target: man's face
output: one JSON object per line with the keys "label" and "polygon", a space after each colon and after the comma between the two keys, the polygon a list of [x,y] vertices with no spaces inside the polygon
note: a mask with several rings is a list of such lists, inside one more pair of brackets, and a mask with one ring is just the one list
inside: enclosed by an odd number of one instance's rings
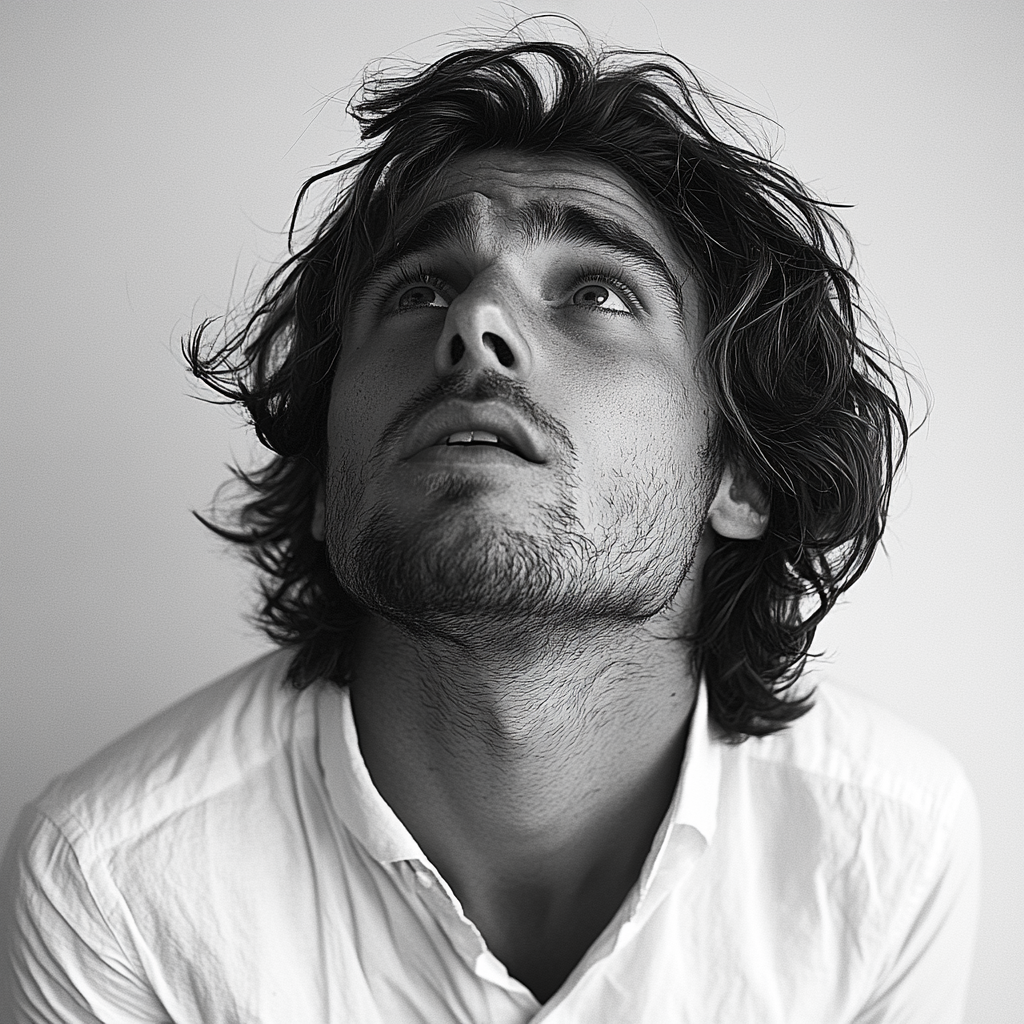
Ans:
{"label": "man's face", "polygon": [[532,619],[569,625],[583,617],[623,620],[649,617],[669,605],[694,562],[717,481],[709,448],[713,414],[698,380],[695,359],[704,326],[700,297],[688,266],[660,220],[617,172],[594,161],[496,151],[462,158],[416,204],[398,212],[396,256],[360,291],[346,324],[330,402],[325,502],[316,522],[343,587],[374,611],[409,624],[448,626],[483,620]]}

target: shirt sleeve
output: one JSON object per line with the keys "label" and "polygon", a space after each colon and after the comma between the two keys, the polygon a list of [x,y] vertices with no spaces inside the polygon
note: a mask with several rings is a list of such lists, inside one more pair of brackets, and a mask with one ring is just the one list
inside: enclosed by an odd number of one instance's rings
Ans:
{"label": "shirt sleeve", "polygon": [[138,957],[118,938],[100,906],[71,844],[52,821],[31,807],[21,815],[7,848],[0,877],[0,925],[3,945],[0,949],[0,1020],[20,1024],[171,1024],[171,1020],[147,981]]}
{"label": "shirt sleeve", "polygon": [[872,997],[853,1024],[959,1024],[963,1019],[977,924],[980,884],[980,845],[978,812],[975,797],[964,777],[951,794],[945,824],[937,832],[933,856],[915,878],[908,879],[910,890],[916,894],[892,925],[892,939],[886,952],[880,979]]}

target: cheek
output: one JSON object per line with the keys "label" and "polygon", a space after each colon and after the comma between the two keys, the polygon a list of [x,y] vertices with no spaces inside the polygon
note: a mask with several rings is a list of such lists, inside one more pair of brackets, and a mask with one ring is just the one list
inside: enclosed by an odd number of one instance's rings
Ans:
{"label": "cheek", "polygon": [[328,442],[332,460],[339,456],[345,456],[361,447],[361,432],[366,423],[366,410],[373,407],[363,389],[347,381],[344,385],[334,384],[328,414]]}
{"label": "cheek", "polygon": [[363,481],[364,469],[376,438],[380,436],[383,426],[378,420],[384,413],[379,388],[373,387],[371,380],[359,373],[349,376],[336,378],[332,389],[327,421],[328,461],[329,472],[338,480],[344,480],[347,488]]}
{"label": "cheek", "polygon": [[409,394],[414,382],[406,379],[410,374],[409,369],[396,359],[367,358],[366,350],[360,350],[348,359],[340,360],[333,381],[328,417],[328,437],[332,447],[344,447],[363,456],[367,455],[401,402],[401,396]]}
{"label": "cheek", "polygon": [[574,432],[590,449],[594,459],[587,459],[581,450],[581,463],[592,467],[597,478],[613,475],[630,475],[642,466],[651,466],[656,474],[661,466],[665,473],[684,472],[702,457],[709,433],[709,405],[693,378],[676,367],[648,363],[629,366],[618,365],[601,373],[588,375],[587,384],[580,390],[579,421]]}
{"label": "cheek", "polygon": [[710,422],[709,405],[694,381],[684,374],[648,369],[590,388],[580,406],[584,414],[574,434],[580,448],[578,510],[581,520],[595,529],[619,530],[625,522],[649,523],[677,532],[699,512],[694,502],[703,500],[707,485],[707,446]]}
{"label": "cheek", "polygon": [[433,323],[422,323],[415,331],[394,326],[378,330],[367,337],[357,337],[347,350],[343,347],[335,372],[332,388],[329,430],[354,440],[366,435],[370,437],[367,453],[403,404],[429,384],[433,377],[433,352],[443,322],[442,318]]}

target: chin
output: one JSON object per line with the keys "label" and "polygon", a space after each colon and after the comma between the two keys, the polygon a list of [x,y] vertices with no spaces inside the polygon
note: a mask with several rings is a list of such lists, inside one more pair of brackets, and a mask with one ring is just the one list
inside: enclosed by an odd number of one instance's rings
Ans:
{"label": "chin", "polygon": [[342,586],[372,612],[415,633],[427,632],[467,639],[494,636],[499,629],[506,639],[512,628],[524,638],[527,630],[574,633],[601,620],[607,624],[640,621],[655,615],[672,596],[679,576],[665,572],[663,565],[651,575],[649,570],[659,559],[645,559],[645,572],[624,564],[598,550],[569,512],[545,507],[534,529],[503,523],[481,509],[453,508],[468,496],[455,487],[447,496],[446,507],[414,522],[379,513],[368,522],[351,545],[334,544],[329,530],[328,544],[332,565]]}
{"label": "chin", "polygon": [[[347,563],[353,573],[341,583],[354,590],[370,609],[396,622],[425,627],[492,618],[521,619],[531,613],[548,616],[569,587],[570,568],[541,532],[525,531],[463,508],[456,511],[450,507],[418,522],[398,524],[380,515],[361,534]],[[457,504],[469,495],[449,494],[448,503]]]}

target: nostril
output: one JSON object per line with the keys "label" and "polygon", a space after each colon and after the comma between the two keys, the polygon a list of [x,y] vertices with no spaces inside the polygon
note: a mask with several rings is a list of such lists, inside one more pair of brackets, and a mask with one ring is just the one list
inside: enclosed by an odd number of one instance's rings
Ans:
{"label": "nostril", "polygon": [[483,335],[484,341],[491,346],[501,365],[505,367],[511,366],[514,361],[514,356],[506,342],[499,336],[488,332]]}
{"label": "nostril", "polygon": [[451,359],[452,365],[457,364],[461,359],[465,351],[465,345],[460,336],[456,334],[451,341]]}

